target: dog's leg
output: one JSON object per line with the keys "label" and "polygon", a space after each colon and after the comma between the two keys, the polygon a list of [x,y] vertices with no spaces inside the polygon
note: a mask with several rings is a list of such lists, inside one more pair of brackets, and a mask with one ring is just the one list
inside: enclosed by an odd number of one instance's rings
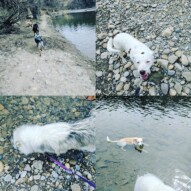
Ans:
{"label": "dog's leg", "polygon": [[126,146],[122,146],[121,148],[123,151],[127,151],[123,148]]}

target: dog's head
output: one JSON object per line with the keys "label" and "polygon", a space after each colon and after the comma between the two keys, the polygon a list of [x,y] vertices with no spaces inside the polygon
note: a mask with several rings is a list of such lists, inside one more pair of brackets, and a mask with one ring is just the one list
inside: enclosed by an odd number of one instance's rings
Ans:
{"label": "dog's head", "polygon": [[150,73],[150,69],[153,64],[154,60],[154,56],[153,55],[154,53],[150,50],[148,51],[137,51],[133,56],[132,60],[139,73],[142,80],[147,80]]}
{"label": "dog's head", "polygon": [[142,145],[143,147],[143,138],[135,138],[134,140],[134,144],[141,147]]}
{"label": "dog's head", "polygon": [[30,154],[32,152],[31,148],[32,149],[28,143],[27,140],[28,139],[26,135],[25,137],[25,133],[23,131],[24,127],[23,129],[23,126],[20,127],[14,130],[12,139],[11,141],[15,149],[20,151],[22,153],[26,155]]}

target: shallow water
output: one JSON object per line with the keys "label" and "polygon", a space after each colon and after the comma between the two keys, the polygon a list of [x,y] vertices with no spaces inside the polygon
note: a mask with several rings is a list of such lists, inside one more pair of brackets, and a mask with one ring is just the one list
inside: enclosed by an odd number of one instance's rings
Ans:
{"label": "shallow water", "polygon": [[[120,98],[108,98],[105,100],[98,101],[97,109],[94,111],[96,118],[96,137],[97,141],[96,145],[97,165],[97,190],[108,191],[133,191],[134,186],[137,176],[147,173],[151,173],[156,175],[166,183],[174,188],[178,191],[186,191],[191,190],[191,178],[191,167],[190,163],[191,159],[190,151],[191,145],[191,99],[187,98],[136,98],[118,99]],[[106,136],[108,136],[112,139],[116,139],[135,136],[144,138],[144,142],[149,145],[143,148],[148,152],[143,152],[141,153],[135,150],[133,146],[125,146],[126,151],[121,150],[119,146],[113,143],[107,143]]]}
{"label": "shallow water", "polygon": [[53,20],[55,26],[58,31],[73,44],[75,45],[77,49],[79,49],[82,53],[83,54],[94,60],[95,60],[95,43],[96,39],[95,26],[95,12],[93,11],[91,12],[71,13],[66,14],[63,16],[55,17]]}

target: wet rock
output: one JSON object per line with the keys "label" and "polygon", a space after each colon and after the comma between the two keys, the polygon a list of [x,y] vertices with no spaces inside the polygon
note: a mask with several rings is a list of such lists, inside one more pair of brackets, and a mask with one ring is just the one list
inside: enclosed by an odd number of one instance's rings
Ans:
{"label": "wet rock", "polygon": [[74,191],[82,191],[80,186],[78,184],[74,184],[72,185],[71,186],[71,190]]}
{"label": "wet rock", "polygon": [[36,160],[32,163],[34,164],[32,165],[35,169],[42,170],[43,165],[43,161],[40,161]]}
{"label": "wet rock", "polygon": [[125,91],[129,90],[130,86],[130,83],[124,85],[124,89]]}
{"label": "wet rock", "polygon": [[167,69],[168,67],[168,61],[164,59],[158,59],[157,62],[157,64],[161,65],[162,67]]}
{"label": "wet rock", "polygon": [[0,161],[0,173],[3,172],[4,168],[4,165],[2,161]]}
{"label": "wet rock", "polygon": [[177,93],[180,95],[182,91],[182,85],[179,83],[177,81],[174,87]]}
{"label": "wet rock", "polygon": [[122,82],[120,83],[116,86],[116,91],[121,91],[123,88],[123,83]]}
{"label": "wet rock", "polygon": [[166,83],[162,83],[161,86],[161,90],[164,95],[167,95],[169,90],[169,84]]}
{"label": "wet rock", "polygon": [[183,72],[182,75],[188,82],[191,82],[191,72]]}
{"label": "wet rock", "polygon": [[178,58],[178,57],[174,55],[170,55],[168,58],[170,64],[171,63],[172,64],[176,62]]}
{"label": "wet rock", "polygon": [[182,55],[181,59],[181,63],[185,66],[189,65],[188,64],[188,60],[186,56],[184,55]]}
{"label": "wet rock", "polygon": [[172,89],[171,88],[169,92],[170,96],[175,96],[177,94],[176,90]]}

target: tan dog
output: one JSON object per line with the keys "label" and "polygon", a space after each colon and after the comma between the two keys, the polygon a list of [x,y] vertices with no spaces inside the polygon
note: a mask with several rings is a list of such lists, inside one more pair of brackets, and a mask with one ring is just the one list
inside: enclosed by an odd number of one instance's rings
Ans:
{"label": "tan dog", "polygon": [[127,145],[132,145],[136,146],[143,147],[143,138],[135,137],[124,138],[117,140],[110,140],[108,136],[107,135],[107,140],[108,142],[117,143],[117,145],[121,146],[121,149],[125,151],[127,151],[123,148]]}

